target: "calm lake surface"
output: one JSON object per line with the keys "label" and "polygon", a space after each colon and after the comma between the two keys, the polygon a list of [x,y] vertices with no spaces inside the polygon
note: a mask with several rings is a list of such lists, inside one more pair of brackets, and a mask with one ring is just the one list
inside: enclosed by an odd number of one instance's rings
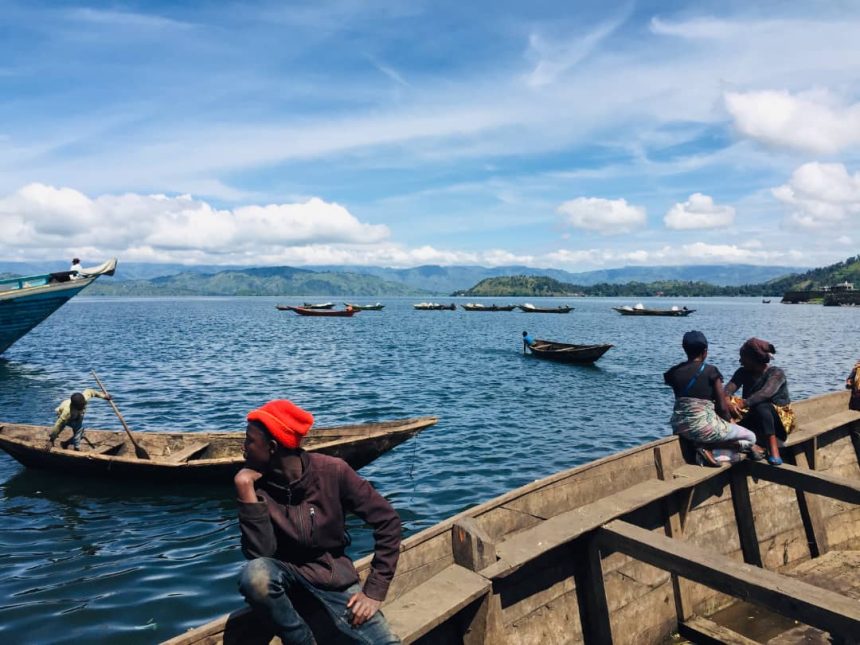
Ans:
{"label": "calm lake surface", "polygon": [[[728,378],[737,366],[737,350],[745,339],[756,334],[777,346],[776,364],[786,370],[794,400],[839,389],[860,351],[860,309],[762,304],[760,299],[642,300],[649,306],[685,305],[698,311],[688,318],[636,318],[619,316],[609,307],[636,302],[618,299],[571,299],[577,310],[567,315],[413,311],[413,299],[385,299],[383,312],[361,312],[351,319],[306,318],[274,309],[276,303],[298,304],[311,298],[225,298],[119,299],[75,298],[0,358],[0,421],[52,424],[54,407],[73,391],[94,386],[88,370],[96,369],[134,430],[243,430],[245,413],[272,398],[289,398],[315,413],[319,426],[424,415],[438,415],[440,423],[360,471],[395,505],[409,535],[468,507],[536,479],[670,433],[671,391],[662,384],[662,372],[683,358],[681,336],[690,329],[703,330],[711,344],[709,360]],[[243,605],[234,581],[242,562],[232,488],[150,486],[63,477],[61,473],[28,472],[4,453],[0,457],[0,639],[8,643],[150,643],[163,640]],[[577,343],[616,344],[594,367],[553,364],[521,356],[522,330],[540,338]],[[120,429],[107,403],[95,399],[88,408],[87,426]],[[373,547],[370,532],[353,520],[353,557],[365,555]],[[555,306],[565,300],[528,299],[536,305]],[[514,303],[524,299],[496,299],[483,302]]]}

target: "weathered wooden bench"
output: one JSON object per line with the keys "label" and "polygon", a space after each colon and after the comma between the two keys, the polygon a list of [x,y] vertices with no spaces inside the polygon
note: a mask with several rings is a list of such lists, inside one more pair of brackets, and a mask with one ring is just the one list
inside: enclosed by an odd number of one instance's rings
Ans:
{"label": "weathered wooden bench", "polygon": [[179,451],[171,454],[164,457],[163,460],[172,463],[183,463],[198,455],[204,451],[210,444],[209,442],[200,442],[196,443],[193,443]]}

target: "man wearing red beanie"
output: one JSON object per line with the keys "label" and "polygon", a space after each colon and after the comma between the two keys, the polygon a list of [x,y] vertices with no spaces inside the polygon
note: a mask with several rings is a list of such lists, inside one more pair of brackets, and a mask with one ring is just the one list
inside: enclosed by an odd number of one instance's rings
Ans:
{"label": "man wearing red beanie", "polygon": [[[293,605],[292,592],[309,592],[327,612],[335,628],[354,642],[380,644],[399,643],[379,609],[394,575],[399,554],[401,527],[399,517],[389,503],[341,459],[301,450],[300,443],[313,423],[313,416],[288,400],[274,400],[248,414],[244,448],[245,466],[234,478],[238,497],[242,552],[249,561],[240,574],[239,588],[249,604],[269,616],[284,644],[315,643],[313,632]],[[346,511],[353,512],[373,528],[375,544],[371,570],[362,588],[356,571],[345,550],[349,543],[345,522]]]}

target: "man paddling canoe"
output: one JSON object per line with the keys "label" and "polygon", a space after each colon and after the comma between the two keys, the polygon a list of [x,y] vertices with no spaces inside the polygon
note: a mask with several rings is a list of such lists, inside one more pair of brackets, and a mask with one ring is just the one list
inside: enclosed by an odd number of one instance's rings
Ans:
{"label": "man paddling canoe", "polygon": [[[400,518],[388,502],[341,459],[300,450],[301,441],[313,423],[313,416],[288,400],[274,400],[248,414],[244,452],[246,466],[233,478],[238,496],[242,551],[249,560],[240,574],[239,588],[249,604],[270,616],[283,643],[314,643],[314,635],[287,595],[292,588],[304,589],[319,600],[336,628],[354,642],[381,644],[399,643],[379,609],[393,577],[399,555],[401,529]],[[345,526],[345,513],[350,510],[374,528],[375,544],[372,569],[362,588],[351,559],[344,552],[349,542]]]}
{"label": "man paddling canoe", "polygon": [[57,419],[49,436],[49,441],[52,447],[58,436],[67,425],[73,430],[73,436],[68,440],[61,443],[61,447],[66,448],[71,444],[76,452],[80,450],[80,443],[84,435],[83,422],[88,401],[93,397],[107,400],[111,398],[109,394],[93,389],[88,388],[81,393],[75,393],[61,403],[55,410]]}

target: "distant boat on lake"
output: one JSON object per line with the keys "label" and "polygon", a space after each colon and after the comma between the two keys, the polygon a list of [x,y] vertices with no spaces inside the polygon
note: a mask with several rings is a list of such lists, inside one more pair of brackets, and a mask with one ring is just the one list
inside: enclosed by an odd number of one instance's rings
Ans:
{"label": "distant boat on lake", "polygon": [[492,305],[486,305],[478,303],[468,303],[460,306],[467,311],[486,311],[491,312],[508,311],[512,311],[517,308],[517,305],[507,305],[499,306],[494,304]]}
{"label": "distant boat on lake", "polygon": [[425,302],[423,303],[414,304],[413,308],[417,310],[432,310],[436,311],[445,310],[449,310],[453,311],[456,310],[456,304],[452,303],[449,305],[434,303]]}
{"label": "distant boat on lake", "polygon": [[310,309],[329,310],[334,307],[335,303],[331,302],[327,302],[325,303],[314,304],[312,303],[303,303],[303,307],[306,309]]}
{"label": "distant boat on lake", "polygon": [[629,316],[655,316],[684,317],[689,315],[696,311],[686,307],[678,308],[676,305],[669,309],[647,309],[641,303],[632,307],[628,306],[616,307],[612,308],[622,315]]}
{"label": "distant boat on lake", "polygon": [[329,317],[351,317],[359,311],[351,308],[340,310],[318,309],[285,305],[276,305],[276,309],[284,311],[292,311],[299,315],[304,316]]}
{"label": "distant boat on lake", "polygon": [[526,303],[518,306],[521,311],[525,313],[543,313],[566,314],[574,310],[574,308],[566,305],[550,308],[545,308],[537,307],[530,303]]}
{"label": "distant boat on lake", "polygon": [[614,346],[610,344],[584,345],[569,344],[537,339],[532,344],[527,346],[534,357],[559,362],[589,364],[594,362]]}
{"label": "distant boat on lake", "polygon": [[66,271],[23,277],[7,278],[0,281],[0,354],[43,321],[66,302],[92,283],[102,275],[113,275],[118,261],[114,258],[96,267],[85,269],[77,273]]}
{"label": "distant boat on lake", "polygon": [[350,303],[344,303],[345,306],[360,311],[381,311],[384,307],[384,305],[380,303],[366,305],[362,305]]}
{"label": "distant boat on lake", "polygon": [[762,302],[764,304],[769,304],[771,303],[771,299],[764,299],[763,297]]}

